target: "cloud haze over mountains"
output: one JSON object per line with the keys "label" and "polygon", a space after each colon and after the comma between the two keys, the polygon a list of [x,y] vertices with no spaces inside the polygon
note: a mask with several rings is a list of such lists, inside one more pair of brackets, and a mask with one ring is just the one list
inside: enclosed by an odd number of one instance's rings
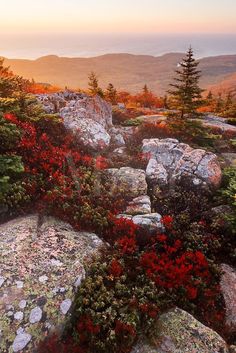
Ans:
{"label": "cloud haze over mountains", "polygon": [[74,57],[88,57],[112,53],[123,53],[153,55],[156,56],[171,52],[185,52],[190,44],[193,46],[196,56],[201,57],[226,54],[236,54],[236,34],[108,34],[53,34],[49,33],[43,34],[9,34],[2,32],[0,35],[0,56],[12,58],[24,58],[35,59],[47,55],[54,55]]}

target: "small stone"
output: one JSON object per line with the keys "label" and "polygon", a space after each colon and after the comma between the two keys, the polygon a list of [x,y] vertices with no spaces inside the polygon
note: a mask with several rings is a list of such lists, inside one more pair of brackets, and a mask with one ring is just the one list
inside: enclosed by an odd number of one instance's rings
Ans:
{"label": "small stone", "polygon": [[52,291],[55,296],[60,290],[60,288],[59,287],[55,287]]}
{"label": "small stone", "polygon": [[1,276],[0,277],[0,288],[2,286],[5,281],[5,278]]}
{"label": "small stone", "polygon": [[72,302],[70,299],[67,299],[65,300],[61,303],[60,308],[61,311],[64,315],[67,314],[67,313],[69,310],[71,306]]}
{"label": "small stone", "polygon": [[6,304],[6,308],[7,312],[9,310],[14,310],[14,309],[13,305],[8,304],[7,306]]}
{"label": "small stone", "polygon": [[14,312],[12,311],[8,311],[7,314],[8,317],[12,317],[14,314]]}
{"label": "small stone", "polygon": [[31,310],[29,320],[31,324],[32,324],[36,323],[40,321],[42,317],[42,309],[39,307],[35,307],[35,308]]}
{"label": "small stone", "polygon": [[82,272],[78,277],[74,284],[75,288],[77,288],[81,285],[82,281],[85,277],[85,271],[83,270]]}
{"label": "small stone", "polygon": [[39,278],[39,282],[41,283],[43,283],[47,282],[48,278],[46,275],[41,276]]}
{"label": "small stone", "polygon": [[234,345],[233,345],[229,347],[229,353],[236,353],[236,346]]}
{"label": "small stone", "polygon": [[24,316],[23,312],[19,311],[14,314],[14,319],[20,321],[22,321]]}
{"label": "small stone", "polygon": [[59,288],[60,293],[63,293],[67,290],[63,287]]}
{"label": "small stone", "polygon": [[54,266],[59,267],[63,265],[63,263],[61,261],[53,259],[51,259],[51,265]]}
{"label": "small stone", "polygon": [[15,282],[18,289],[22,289],[24,285],[23,281],[17,281]]}
{"label": "small stone", "polygon": [[24,349],[30,341],[32,337],[30,334],[24,333],[19,333],[21,334],[17,334],[13,343],[12,349],[13,347],[13,352],[18,352]]}
{"label": "small stone", "polygon": [[193,180],[193,184],[196,186],[200,185],[202,182],[199,178],[194,178]]}
{"label": "small stone", "polygon": [[50,330],[51,326],[52,327],[51,323],[47,322],[45,324],[46,329]]}
{"label": "small stone", "polygon": [[19,305],[20,309],[24,309],[26,307],[27,303],[27,301],[25,300],[21,300],[19,303]]}
{"label": "small stone", "polygon": [[19,327],[18,331],[17,329],[17,334],[21,334],[24,333],[24,328],[23,327]]}

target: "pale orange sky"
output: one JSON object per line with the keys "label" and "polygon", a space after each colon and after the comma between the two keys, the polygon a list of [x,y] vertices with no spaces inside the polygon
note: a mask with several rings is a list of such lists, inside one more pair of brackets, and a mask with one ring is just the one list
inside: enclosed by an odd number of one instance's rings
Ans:
{"label": "pale orange sky", "polygon": [[223,33],[227,32],[236,33],[236,23],[235,19],[236,7],[236,0],[230,0],[128,0],[21,0],[8,0],[1,3],[0,22],[0,29],[2,33],[44,32],[48,33],[57,32],[67,33],[86,32],[185,32],[198,32]]}

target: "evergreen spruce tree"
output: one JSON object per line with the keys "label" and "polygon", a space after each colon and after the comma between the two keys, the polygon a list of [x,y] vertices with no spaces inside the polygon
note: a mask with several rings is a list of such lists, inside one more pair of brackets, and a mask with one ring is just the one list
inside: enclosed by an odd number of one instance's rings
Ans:
{"label": "evergreen spruce tree", "polygon": [[117,103],[117,91],[114,87],[112,83],[109,83],[109,84],[106,90],[105,95],[106,97],[112,105],[116,105]]}
{"label": "evergreen spruce tree", "polygon": [[212,100],[213,98],[213,96],[212,91],[209,91],[207,95],[207,99],[206,97],[207,100]]}
{"label": "evergreen spruce tree", "polygon": [[143,88],[143,92],[144,94],[148,94],[149,92],[149,90],[146,83]]}
{"label": "evergreen spruce tree", "polygon": [[172,88],[167,92],[172,96],[174,105],[175,108],[180,111],[182,119],[186,114],[188,118],[196,115],[196,110],[203,104],[202,95],[203,90],[199,87],[199,81],[201,72],[197,68],[199,63],[195,60],[192,48],[190,47],[185,57],[179,65],[181,67],[175,71],[177,75],[174,79],[175,82],[170,85]]}
{"label": "evergreen spruce tree", "polygon": [[222,98],[222,93],[219,93],[217,100],[216,99],[215,113],[222,113],[222,112],[224,108],[224,100]]}
{"label": "evergreen spruce tree", "polygon": [[209,91],[206,98],[207,104],[211,104],[213,101],[213,96],[212,91]]}
{"label": "evergreen spruce tree", "polygon": [[148,88],[147,84],[145,84],[142,90],[141,94],[140,94],[137,96],[139,101],[140,101],[141,106],[145,107],[146,108],[152,108],[150,107],[154,106],[156,98],[153,94],[151,90]]}
{"label": "evergreen spruce tree", "polygon": [[230,91],[227,95],[225,105],[225,110],[229,110],[232,106],[233,105],[233,101],[231,92]]}
{"label": "evergreen spruce tree", "polygon": [[89,93],[92,95],[100,95],[98,96],[104,97],[104,95],[103,91],[99,86],[97,75],[93,72],[92,71],[89,75],[88,79],[89,79],[88,83],[89,89]]}
{"label": "evergreen spruce tree", "polygon": [[166,94],[163,98],[163,105],[164,109],[169,109],[168,98],[168,97]]}

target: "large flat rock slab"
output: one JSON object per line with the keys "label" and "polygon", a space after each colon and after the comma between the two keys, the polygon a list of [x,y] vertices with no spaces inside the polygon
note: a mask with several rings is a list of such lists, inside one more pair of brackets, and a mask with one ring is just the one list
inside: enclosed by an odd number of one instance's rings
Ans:
{"label": "large flat rock slab", "polygon": [[76,288],[80,285],[81,281],[85,275],[85,265],[89,263],[92,257],[98,255],[103,244],[101,240],[93,233],[77,232],[69,225],[51,217],[40,217],[36,215],[25,216],[0,225],[0,349],[0,353],[23,352],[31,352],[35,344],[51,329],[62,326],[69,312]]}

